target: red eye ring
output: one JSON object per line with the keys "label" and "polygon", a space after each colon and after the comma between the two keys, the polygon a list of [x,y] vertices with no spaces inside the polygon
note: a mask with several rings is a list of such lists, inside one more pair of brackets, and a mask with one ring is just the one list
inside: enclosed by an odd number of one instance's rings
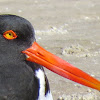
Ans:
{"label": "red eye ring", "polygon": [[17,38],[17,36],[15,32],[11,30],[9,30],[3,33],[4,38],[9,39],[7,40],[12,40]]}

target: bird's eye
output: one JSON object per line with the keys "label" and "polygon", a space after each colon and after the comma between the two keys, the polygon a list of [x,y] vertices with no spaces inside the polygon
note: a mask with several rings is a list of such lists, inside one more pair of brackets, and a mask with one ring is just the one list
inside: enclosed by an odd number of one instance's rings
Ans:
{"label": "bird's eye", "polygon": [[12,40],[17,38],[17,36],[15,32],[11,30],[9,30],[3,33],[4,38],[9,39],[7,40]]}

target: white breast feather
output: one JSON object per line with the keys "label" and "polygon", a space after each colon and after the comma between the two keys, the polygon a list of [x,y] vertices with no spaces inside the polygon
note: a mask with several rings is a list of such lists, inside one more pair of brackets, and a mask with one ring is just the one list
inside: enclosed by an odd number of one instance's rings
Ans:
{"label": "white breast feather", "polygon": [[40,86],[39,92],[39,96],[38,100],[53,100],[51,93],[51,92],[48,91],[48,92],[45,97],[45,77],[44,72],[40,69],[36,71],[36,75],[39,80]]}

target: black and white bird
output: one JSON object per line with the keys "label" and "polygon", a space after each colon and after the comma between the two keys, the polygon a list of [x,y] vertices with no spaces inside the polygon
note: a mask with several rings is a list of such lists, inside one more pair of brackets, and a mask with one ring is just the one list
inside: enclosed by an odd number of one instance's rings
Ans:
{"label": "black and white bird", "polygon": [[56,56],[47,51],[37,44],[39,43],[36,42],[34,30],[30,22],[27,20],[19,16],[6,14],[7,15],[0,15],[0,100],[53,100],[50,90],[48,81],[44,71],[43,66],[52,71],[64,77],[89,87],[93,88],[97,90],[100,90],[100,81],[99,81],[77,68],[67,62]]}

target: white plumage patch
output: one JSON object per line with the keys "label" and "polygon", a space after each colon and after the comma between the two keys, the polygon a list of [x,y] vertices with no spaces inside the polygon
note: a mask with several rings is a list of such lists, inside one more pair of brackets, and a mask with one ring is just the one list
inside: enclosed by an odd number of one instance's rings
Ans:
{"label": "white plumage patch", "polygon": [[48,91],[48,92],[45,96],[45,77],[44,72],[40,69],[39,68],[36,72],[36,75],[39,80],[40,89],[39,90],[39,95],[38,100],[53,100],[52,96],[50,91]]}
{"label": "white plumage patch", "polygon": [[46,95],[44,99],[39,99],[42,100],[53,100],[51,92],[49,91]]}

